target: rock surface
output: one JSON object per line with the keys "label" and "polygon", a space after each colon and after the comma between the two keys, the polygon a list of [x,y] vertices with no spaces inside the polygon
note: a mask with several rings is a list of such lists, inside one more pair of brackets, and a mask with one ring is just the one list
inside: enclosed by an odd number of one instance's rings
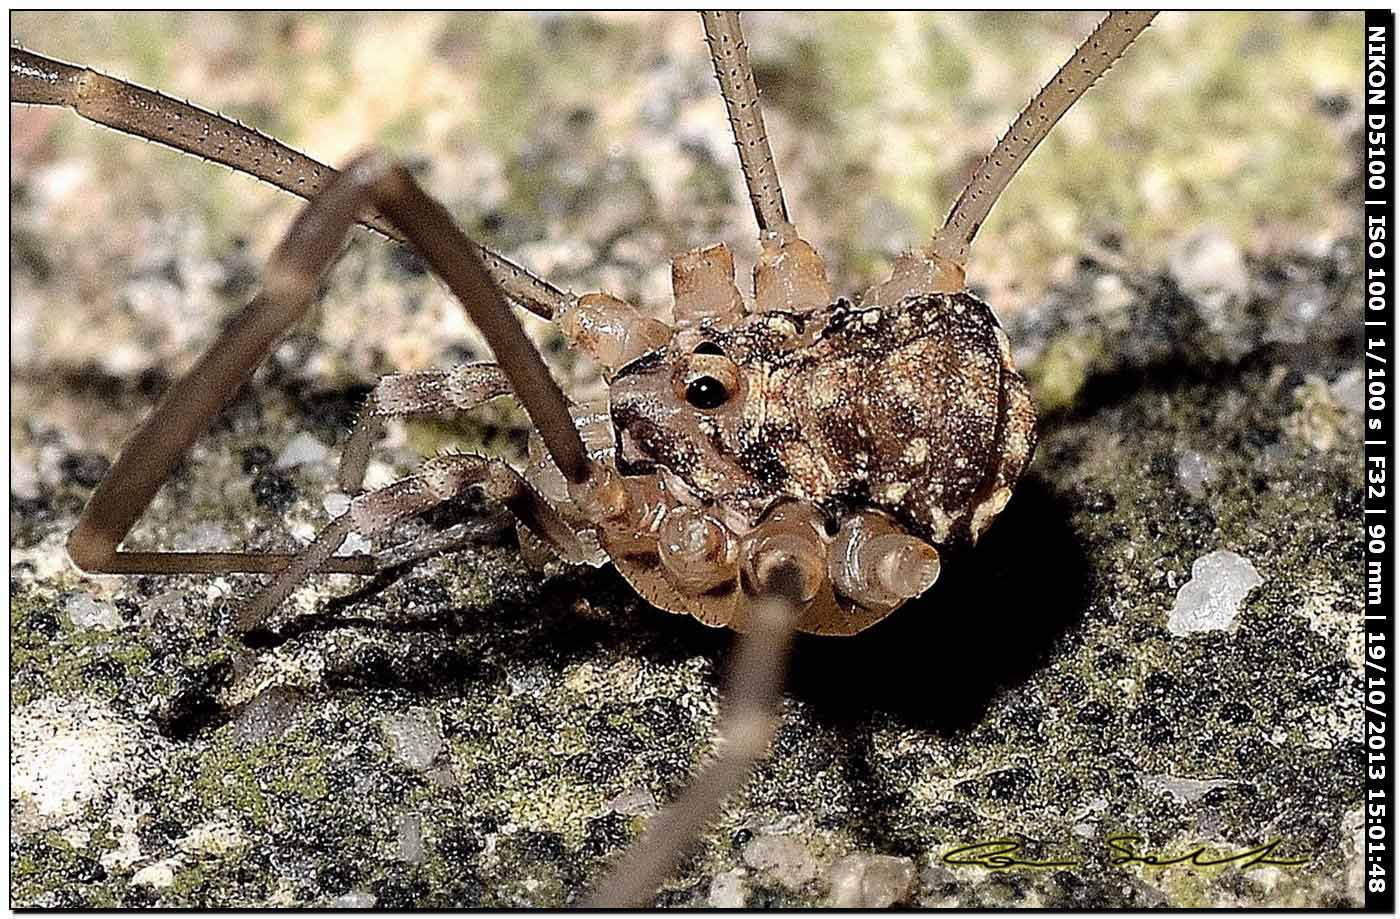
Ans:
{"label": "rock surface", "polygon": [[[660,905],[1064,906],[1082,908],[1356,905],[1361,889],[1359,322],[1359,15],[1164,15],[1043,146],[983,228],[968,274],[1001,316],[1042,410],[1042,444],[1026,481],[976,551],[950,559],[927,597],[855,639],[799,641],[775,751],[658,896]],[[512,907],[574,903],[699,762],[708,742],[728,636],[645,607],[611,570],[530,569],[508,532],[377,580],[315,578],[286,604],[270,647],[232,638],[229,615],[257,577],[83,577],[65,559],[62,543],[92,488],[159,393],[246,298],[296,203],[247,179],[42,109],[21,109],[12,128],[12,904],[18,907]],[[470,230],[565,287],[609,290],[664,310],[671,253],[724,238],[747,265],[754,230],[694,17],[208,15],[14,14],[15,40],[232,113],[334,163],[371,138],[399,149]],[[847,293],[881,278],[892,255],[937,224],[968,166],[1096,19],[1088,13],[1041,17],[746,17],[789,203]],[[339,443],[376,374],[483,358],[486,347],[414,256],[360,233],[327,279],[325,297],[193,450],[132,537],[131,546],[293,548],[327,522]],[[525,421],[506,399],[463,421],[393,425],[371,464],[370,481],[385,482],[441,448],[479,449],[519,457]],[[1229,605],[1230,628],[1174,634],[1170,612],[1198,560],[1224,549],[1250,561],[1261,582]],[[1113,862],[1112,840],[1127,834],[1139,853],[1238,852],[1274,839],[1287,865],[1200,869]],[[567,356],[546,323],[529,323],[557,375],[580,400],[603,392],[592,368]],[[468,502],[394,535],[408,540],[491,512]],[[997,869],[957,849],[1015,839],[1020,863]],[[1205,289],[1200,252],[1231,268],[1228,289]],[[796,858],[753,862],[763,838],[787,840]]]}

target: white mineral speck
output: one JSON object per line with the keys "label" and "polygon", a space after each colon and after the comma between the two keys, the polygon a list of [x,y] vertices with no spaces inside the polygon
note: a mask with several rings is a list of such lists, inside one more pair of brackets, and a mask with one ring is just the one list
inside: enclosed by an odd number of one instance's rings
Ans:
{"label": "white mineral speck", "polygon": [[712,908],[723,909],[739,909],[745,907],[747,887],[743,869],[733,869],[716,876],[711,883],[707,904]]}
{"label": "white mineral speck", "polygon": [[412,864],[421,864],[425,858],[423,838],[422,816],[416,813],[406,813],[400,815],[397,821],[398,856],[401,861]]}
{"label": "white mineral speck", "polygon": [[333,492],[326,495],[322,500],[323,509],[332,517],[338,517],[348,511],[352,500],[350,496],[342,492]]}
{"label": "white mineral speck", "polygon": [[275,462],[276,468],[283,469],[304,465],[318,464],[325,460],[329,452],[328,448],[311,434],[304,432],[295,436],[288,442]]}
{"label": "white mineral speck", "polygon": [[145,867],[136,872],[131,879],[132,885],[142,885],[151,887],[155,889],[162,889],[170,887],[174,881],[174,872],[171,864],[166,861],[162,861]]}
{"label": "white mineral speck", "polygon": [[816,879],[818,875],[818,866],[812,855],[800,841],[793,836],[763,835],[754,838],[745,845],[743,852],[743,861],[750,867],[767,873],[781,885],[791,890],[799,890]]}
{"label": "white mineral speck", "polygon": [[1173,635],[1180,636],[1196,632],[1228,628],[1238,614],[1240,604],[1251,590],[1264,582],[1249,560],[1229,550],[1217,550],[1199,558],[1193,563],[1191,578],[1179,589],[1166,626]]}
{"label": "white mineral speck", "polygon": [[366,490],[373,490],[391,484],[400,477],[391,466],[382,461],[372,460],[368,463],[363,485]]}
{"label": "white mineral speck", "polygon": [[237,826],[217,821],[208,821],[196,827],[179,840],[176,845],[182,852],[203,857],[218,857],[241,847],[245,842]]}
{"label": "white mineral speck", "polygon": [[1356,415],[1360,415],[1364,413],[1365,387],[1361,368],[1357,367],[1342,373],[1330,384],[1329,389],[1332,398],[1345,410]]}
{"label": "white mineral speck", "polygon": [[89,629],[114,630],[121,628],[123,621],[115,607],[109,603],[97,600],[89,596],[80,594],[72,597],[65,603],[65,612],[72,625],[79,629]]}
{"label": "white mineral speck", "polygon": [[37,499],[40,495],[38,474],[34,464],[12,457],[10,471],[10,482],[12,499],[31,500]]}
{"label": "white mineral speck", "polygon": [[345,540],[335,554],[339,556],[365,555],[372,554],[372,544],[370,540],[355,532],[351,532],[347,535]]}
{"label": "white mineral speck", "polygon": [[1224,314],[1226,304],[1243,299],[1248,293],[1249,275],[1241,252],[1227,233],[1217,227],[1206,227],[1180,241],[1169,259],[1169,269],[1172,277],[1183,292],[1194,299],[1207,323],[1216,334],[1227,331]]}
{"label": "white mineral speck", "polygon": [[1201,453],[1194,451],[1185,451],[1177,457],[1176,470],[1178,481],[1182,488],[1194,498],[1201,499],[1204,495],[1204,486],[1213,479],[1214,471],[1213,463]]}
{"label": "white mineral speck", "polygon": [[1110,274],[1097,277],[1093,283],[1094,306],[1095,312],[1103,315],[1120,313],[1137,300],[1138,294],[1123,281],[1119,276]]}
{"label": "white mineral speck", "polygon": [[1198,779],[1167,774],[1141,774],[1140,779],[1143,786],[1153,792],[1167,793],[1179,802],[1192,802],[1198,800],[1213,789],[1227,787],[1237,784],[1234,780],[1220,778]]}
{"label": "white mineral speck", "polygon": [[654,796],[649,789],[639,786],[623,792],[609,801],[607,807],[615,813],[626,816],[650,816],[658,811],[658,804]]}
{"label": "white mineral speck", "polygon": [[405,714],[385,717],[382,724],[394,757],[409,768],[418,771],[426,770],[443,751],[444,741],[440,730],[434,720],[424,712],[415,710]]}
{"label": "white mineral speck", "polygon": [[36,171],[31,181],[36,196],[48,206],[53,206],[61,203],[90,180],[90,167],[73,162],[66,162]]}
{"label": "white mineral speck", "polygon": [[216,551],[228,549],[232,543],[232,538],[228,531],[219,523],[208,521],[201,521],[182,529],[180,533],[174,537],[172,547],[180,551]]}
{"label": "white mineral speck", "polygon": [[883,909],[904,901],[908,896],[915,877],[915,865],[911,858],[879,855],[855,854],[838,859],[829,870],[831,905],[838,908]]}
{"label": "white mineral speck", "polygon": [[351,891],[334,899],[331,904],[334,909],[371,909],[376,905],[377,899],[372,893],[365,891]]}

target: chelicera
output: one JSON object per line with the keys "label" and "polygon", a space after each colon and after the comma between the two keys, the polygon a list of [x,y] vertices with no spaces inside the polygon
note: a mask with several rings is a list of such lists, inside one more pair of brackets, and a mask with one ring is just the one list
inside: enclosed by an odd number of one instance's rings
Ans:
{"label": "chelicera", "polygon": [[[310,199],[266,267],[261,290],[135,432],[85,507],[67,545],[74,562],[89,572],[152,574],[262,572],[272,577],[235,615],[240,632],[257,631],[296,586],[317,572],[374,573],[376,556],[339,554],[351,532],[373,538],[474,488],[513,511],[523,546],[596,566],[610,561],[651,605],[743,632],[722,701],[720,752],[662,814],[593,895],[597,904],[645,903],[725,797],[741,786],[773,735],[787,652],[794,632],[854,635],[934,585],[944,549],[974,543],[1005,507],[1036,446],[1035,412],[992,310],[967,290],[963,271],[971,241],[1002,190],[1052,126],[1151,21],[1150,12],[1108,15],[1029,105],[982,163],[927,246],[899,257],[889,279],[851,298],[834,296],[822,259],[788,218],[737,13],[703,13],[704,29],[728,111],[758,228],[759,254],[749,289],[741,291],[732,254],[723,243],[680,254],[671,261],[673,304],[668,324],[607,293],[567,293],[466,237],[400,164],[371,149],[338,172],[232,121],[92,71],[12,48],[11,101],[70,107],[91,120],[221,162]],[[379,380],[343,448],[338,484],[355,498],[300,553],[121,551],[120,544],[182,457],[282,336],[304,313],[356,221],[413,246],[460,300],[486,336],[498,362],[392,375]],[[385,419],[462,411],[509,392],[520,400],[536,429],[523,475],[496,459],[461,454],[434,457],[409,478],[364,491],[366,464]],[[510,311],[511,302],[556,322],[567,340],[603,367],[609,390],[606,405],[569,405]]]}

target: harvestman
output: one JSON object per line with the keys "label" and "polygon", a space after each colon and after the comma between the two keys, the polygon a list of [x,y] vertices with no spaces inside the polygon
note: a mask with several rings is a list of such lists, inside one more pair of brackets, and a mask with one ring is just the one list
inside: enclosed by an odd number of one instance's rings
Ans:
{"label": "harvestman", "polygon": [[[929,588],[940,573],[938,547],[974,542],[1006,504],[1035,447],[1035,416],[1026,385],[1012,364],[1009,344],[988,307],[967,292],[963,273],[972,239],[1001,192],[1053,125],[1149,25],[1154,13],[1111,13],[1028,105],[972,176],[928,247],[899,256],[890,277],[853,300],[834,299],[821,258],[799,235],[787,214],[737,13],[702,13],[707,41],[731,123],[760,236],[751,296],[738,291],[731,252],[723,244],[689,251],[672,259],[674,303],[670,326],[605,293],[573,296],[465,236],[399,163],[372,149],[338,172],[249,128],[149,90],[13,47],[10,58],[11,102],[68,106],[88,119],[219,162],[310,200],[271,257],[259,292],[133,434],[87,504],[67,544],[72,559],[87,572],[157,574],[262,572],[273,578],[235,614],[239,631],[252,632],[306,578],[316,572],[374,573],[376,557],[335,555],[350,533],[371,537],[477,487],[514,513],[524,542],[540,542],[570,562],[613,563],[649,603],[743,632],[722,697],[719,752],[656,819],[593,895],[593,904],[640,905],[649,900],[727,796],[741,787],[775,731],[787,654],[795,631],[853,635]],[[478,323],[498,362],[386,376],[374,388],[343,450],[338,483],[354,500],[300,553],[122,551],[118,547],[186,452],[306,309],[356,221],[415,248]],[[462,411],[509,392],[522,402],[541,444],[523,476],[499,460],[459,454],[427,459],[416,474],[370,492],[362,489],[368,455],[385,419]],[[557,323],[568,340],[602,365],[610,390],[606,408],[570,407],[509,309],[509,301]]]}

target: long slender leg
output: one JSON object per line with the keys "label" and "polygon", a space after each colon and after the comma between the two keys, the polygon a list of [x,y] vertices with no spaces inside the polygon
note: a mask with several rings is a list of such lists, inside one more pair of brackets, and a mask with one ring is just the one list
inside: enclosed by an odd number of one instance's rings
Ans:
{"label": "long slender leg", "polygon": [[725,102],[758,228],[761,253],[754,270],[754,307],[761,312],[774,310],[805,312],[825,307],[831,303],[832,293],[823,261],[812,246],[801,238],[789,218],[762,114],[758,93],[737,11],[704,11],[701,15],[715,73]]}
{"label": "long slender leg", "polygon": [[[350,227],[363,195],[352,183],[337,175],[295,221],[270,259],[262,290],[216,339],[186,375],[170,387],[145,422],[131,435],[114,465],[92,495],[68,541],[69,556],[85,571],[110,573],[223,573],[236,571],[267,572],[284,568],[290,556],[261,553],[117,552],[118,547],[187,450],[248,379],[275,342],[301,317]],[[373,572],[372,559],[330,559],[323,570],[356,573]]]}
{"label": "long slender leg", "polygon": [[[94,493],[68,541],[70,556],[84,570],[115,573],[171,573],[281,570],[288,560],[256,553],[120,553],[116,549],[185,452],[247,379],[275,342],[305,311],[321,278],[333,262],[359,210],[371,202],[410,240],[464,305],[482,331],[559,469],[575,484],[588,482],[593,470],[561,393],[469,243],[444,210],[421,191],[406,170],[375,151],[359,156],[302,211],[269,262],[262,290],[181,380],[174,384],[125,448]],[[321,570],[364,573],[374,570],[372,559],[328,558]]]}
{"label": "long slender leg", "polygon": [[764,125],[757,89],[739,22],[739,13],[734,11],[703,11],[701,16],[714,68],[728,112],[755,216],[761,233],[776,232],[789,222],[773,155]]}
{"label": "long slender leg", "polygon": [[481,487],[487,496],[506,506],[518,519],[549,544],[567,552],[577,550],[576,537],[557,512],[514,471],[500,461],[472,455],[448,455],[426,460],[419,473],[353,499],[348,510],[328,524],[294,561],[279,573],[235,615],[237,631],[245,633],[258,627],[302,581],[325,565],[352,531],[366,537],[378,535],[402,520],[425,512],[459,496],[471,487]]}
{"label": "long slender leg", "polygon": [[1059,119],[1125,51],[1157,14],[1154,10],[1110,13],[1079,46],[1071,57],[1020,113],[962,190],[942,227],[934,236],[929,248],[932,255],[960,266],[965,264],[972,240],[1001,193],[1025,161]]}
{"label": "long slender leg", "polygon": [[[385,571],[436,556],[451,553],[463,548],[498,540],[507,533],[515,531],[513,516],[505,511],[480,518],[476,517],[453,525],[439,532],[431,533],[412,541],[388,547],[374,556],[380,569]],[[547,545],[545,550],[557,554],[558,546]]]}
{"label": "long slender leg", "polygon": [[[10,102],[64,106],[91,121],[231,167],[308,200],[329,183],[336,170],[238,122],[128,82],[14,47],[10,48]],[[543,318],[552,318],[570,298],[563,292],[487,247],[470,242],[490,275],[512,300]],[[385,235],[402,242],[404,236],[381,214],[369,211],[359,221]]]}
{"label": "long slender leg", "polygon": [[383,423],[387,418],[438,415],[467,410],[511,391],[508,379],[496,364],[479,363],[458,366],[448,370],[437,369],[390,375],[381,378],[362,408],[352,432],[343,449],[338,475],[339,486],[348,493],[355,493],[361,490],[372,444],[382,432]]}
{"label": "long slender leg", "polygon": [[581,484],[589,480],[594,470],[573,421],[566,400],[498,288],[475,255],[474,245],[456,226],[446,211],[420,188],[406,169],[375,150],[358,156],[346,170],[356,172],[372,202],[397,226],[466,308],[488,342],[511,386],[530,418],[557,467],[570,483]]}
{"label": "long slender leg", "polygon": [[771,564],[759,566],[767,575],[753,606],[746,632],[739,638],[724,691],[718,729],[723,744],[717,757],[701,768],[683,793],[652,820],[641,838],[619,861],[585,903],[585,907],[636,908],[646,906],[727,797],[745,784],[755,764],[766,752],[776,729],[786,666],[804,592],[797,561],[780,556]]}

